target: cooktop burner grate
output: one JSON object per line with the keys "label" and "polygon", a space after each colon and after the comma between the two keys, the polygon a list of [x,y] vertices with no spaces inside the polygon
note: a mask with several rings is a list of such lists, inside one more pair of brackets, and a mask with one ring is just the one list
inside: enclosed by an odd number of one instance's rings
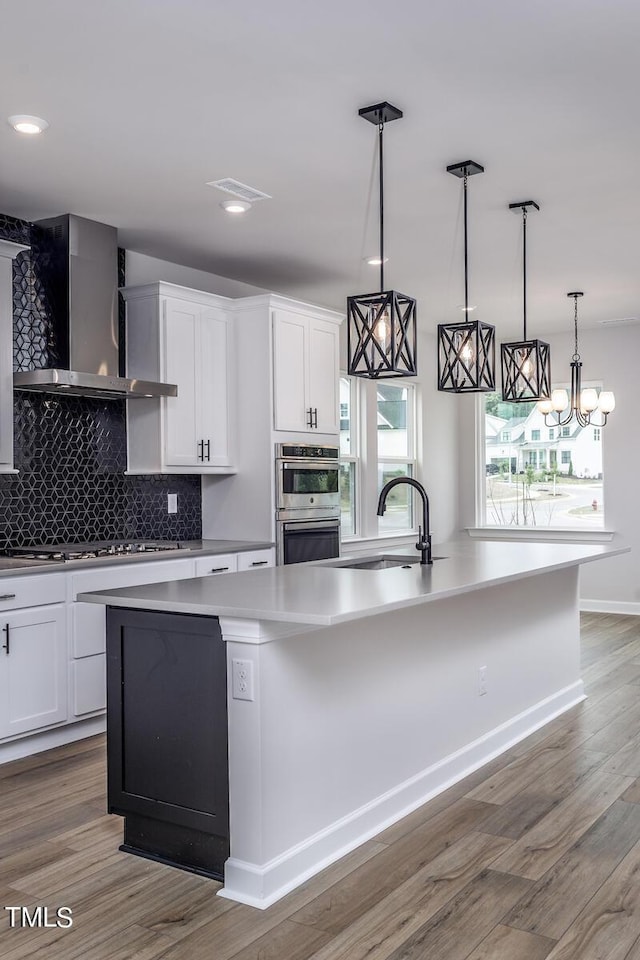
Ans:
{"label": "cooktop burner grate", "polygon": [[90,559],[100,557],[116,557],[180,549],[182,545],[176,541],[111,541],[53,545],[38,545],[27,547],[15,547],[7,551],[7,555],[25,559],[63,561],[82,559]]}

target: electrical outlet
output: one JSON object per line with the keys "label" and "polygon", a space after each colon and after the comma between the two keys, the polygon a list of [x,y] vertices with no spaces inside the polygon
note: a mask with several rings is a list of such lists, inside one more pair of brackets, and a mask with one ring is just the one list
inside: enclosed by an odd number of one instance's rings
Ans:
{"label": "electrical outlet", "polygon": [[232,659],[232,695],[233,699],[253,701],[255,699],[254,694],[253,663],[248,660]]}
{"label": "electrical outlet", "polygon": [[482,696],[487,694],[487,669],[486,665],[479,668],[478,683],[478,695]]}
{"label": "electrical outlet", "polygon": [[177,514],[178,510],[178,497],[177,493],[167,493],[167,514]]}

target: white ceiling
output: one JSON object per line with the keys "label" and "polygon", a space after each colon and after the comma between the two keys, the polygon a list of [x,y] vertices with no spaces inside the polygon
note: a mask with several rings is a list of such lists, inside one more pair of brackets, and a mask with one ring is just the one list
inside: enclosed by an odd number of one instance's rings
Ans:
{"label": "white ceiling", "polygon": [[[570,290],[585,290],[579,313],[585,328],[605,319],[640,315],[638,158],[640,154],[637,63],[640,11],[638,0],[287,0],[10,0],[3,0],[0,69],[0,211],[30,220],[68,211],[117,226],[121,246],[341,309],[347,295],[377,290],[379,273],[361,259],[377,250],[377,207],[368,200],[377,129],[357,116],[358,108],[386,99],[404,110],[404,119],[388,125],[385,131],[387,286],[416,297],[421,327],[459,318],[462,300],[461,181],[445,173],[446,164],[471,159],[485,166],[485,173],[469,180],[470,301],[478,305],[475,317],[498,325],[498,338],[520,334],[522,313],[521,220],[506,205],[531,197],[542,206],[528,220],[529,335],[571,328]],[[204,183],[231,176],[274,196],[238,219],[225,214],[218,203],[226,197]],[[18,112],[43,116],[51,125],[41,137],[18,136],[3,119]]]}

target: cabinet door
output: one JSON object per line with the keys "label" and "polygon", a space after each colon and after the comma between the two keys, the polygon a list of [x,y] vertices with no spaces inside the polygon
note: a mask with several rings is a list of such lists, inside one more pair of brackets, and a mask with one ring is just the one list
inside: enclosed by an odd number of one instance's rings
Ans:
{"label": "cabinet door", "polygon": [[308,404],[312,411],[314,427],[319,433],[337,433],[339,429],[339,326],[324,320],[311,318],[309,322],[308,385]]}
{"label": "cabinet door", "polygon": [[[67,720],[67,648],[65,607],[61,604],[5,613],[1,619],[2,632],[1,641],[5,646],[0,652],[0,737],[7,737],[35,730]],[[9,649],[7,652],[7,628]]]}
{"label": "cabinet door", "polygon": [[198,430],[196,404],[196,381],[199,374],[198,352],[199,320],[200,306],[176,299],[167,298],[163,303],[164,343],[164,376],[167,382],[178,384],[178,397],[163,398],[164,412],[164,462],[170,466],[191,466],[201,464],[199,443],[202,439]]}
{"label": "cabinet door", "polygon": [[229,393],[229,326],[227,317],[222,311],[211,308],[203,308],[200,316],[198,354],[198,375],[196,383],[196,418],[199,434],[198,440],[203,442],[203,466],[220,466],[230,464],[229,449],[228,397]]}
{"label": "cabinet door", "polygon": [[308,318],[296,314],[283,311],[274,311],[273,319],[274,369],[274,429],[301,432],[310,432],[310,418],[306,393],[306,360],[307,356]]}

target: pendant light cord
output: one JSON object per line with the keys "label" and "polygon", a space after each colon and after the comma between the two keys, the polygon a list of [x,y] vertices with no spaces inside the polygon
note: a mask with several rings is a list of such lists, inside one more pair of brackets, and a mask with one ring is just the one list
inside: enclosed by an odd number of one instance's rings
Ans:
{"label": "pendant light cord", "polygon": [[384,192],[383,169],[383,144],[384,122],[381,120],[379,124],[379,197],[380,219],[380,292],[384,292]]}
{"label": "pendant light cord", "polygon": [[467,214],[467,208],[468,202],[467,198],[468,190],[468,176],[465,169],[465,174],[463,184],[463,191],[464,203],[463,207],[464,235],[464,270],[465,292],[465,322],[469,319],[468,286],[468,237]]}
{"label": "pendant light cord", "polygon": [[527,261],[526,252],[526,236],[527,214],[527,209],[524,205],[522,209],[523,217],[523,340],[527,342],[527,282],[526,265]]}
{"label": "pendant light cord", "polygon": [[573,361],[580,361],[580,355],[578,351],[578,310],[577,305],[578,299],[578,295],[574,293],[574,354],[572,358]]}

